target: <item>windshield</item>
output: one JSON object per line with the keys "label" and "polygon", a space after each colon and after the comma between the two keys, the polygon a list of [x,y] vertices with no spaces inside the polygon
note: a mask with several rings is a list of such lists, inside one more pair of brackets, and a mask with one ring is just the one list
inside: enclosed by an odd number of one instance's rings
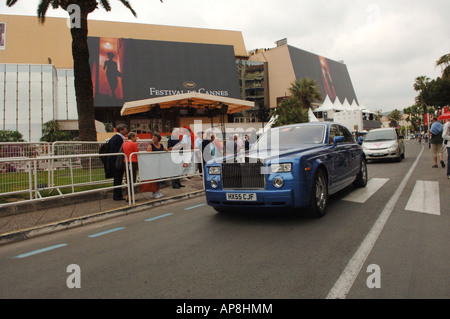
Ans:
{"label": "windshield", "polygon": [[378,131],[370,131],[366,136],[364,140],[364,141],[369,142],[377,141],[394,140],[396,139],[396,134],[394,130],[380,130]]}
{"label": "windshield", "polygon": [[295,126],[276,128],[270,130],[259,139],[252,149],[279,149],[292,148],[304,144],[322,144],[324,139],[325,131],[325,125],[305,125],[303,126]]}

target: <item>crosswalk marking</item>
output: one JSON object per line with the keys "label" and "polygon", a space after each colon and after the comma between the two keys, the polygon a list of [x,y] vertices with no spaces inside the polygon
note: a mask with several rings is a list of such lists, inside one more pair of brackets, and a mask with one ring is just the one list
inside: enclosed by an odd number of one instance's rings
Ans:
{"label": "crosswalk marking", "polygon": [[343,200],[348,201],[359,203],[364,203],[382,187],[383,187],[385,183],[390,180],[387,178],[374,178],[369,180],[365,188],[360,188],[343,198]]}
{"label": "crosswalk marking", "polygon": [[436,215],[440,215],[440,207],[439,186],[438,182],[427,181],[423,181],[417,180],[414,189],[411,195],[405,208],[405,210],[423,213]]}

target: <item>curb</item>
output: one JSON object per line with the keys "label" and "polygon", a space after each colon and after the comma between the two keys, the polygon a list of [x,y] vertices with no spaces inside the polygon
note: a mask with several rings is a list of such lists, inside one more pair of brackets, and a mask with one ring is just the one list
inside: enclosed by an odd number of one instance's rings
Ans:
{"label": "curb", "polygon": [[29,228],[3,234],[0,234],[0,246],[6,244],[21,241],[35,237],[53,233],[87,225],[97,222],[143,211],[145,209],[152,208],[156,206],[161,206],[168,203],[172,203],[177,201],[189,199],[204,195],[204,190],[184,194],[160,199],[138,204],[134,206],[122,207],[117,209],[95,213],[88,215],[71,219],[64,220],[52,223]]}

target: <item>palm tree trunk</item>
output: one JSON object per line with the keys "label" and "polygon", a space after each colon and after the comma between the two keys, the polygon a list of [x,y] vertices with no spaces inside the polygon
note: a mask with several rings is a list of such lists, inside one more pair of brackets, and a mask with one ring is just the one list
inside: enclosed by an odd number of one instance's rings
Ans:
{"label": "palm tree trunk", "polygon": [[81,12],[81,20],[80,27],[75,27],[71,28],[72,42],[72,52],[74,64],[75,89],[79,126],[79,137],[81,141],[97,141],[95,123],[94,105],[93,94],[93,89],[91,77],[91,71],[89,63],[89,50],[87,42],[88,29],[87,22],[88,13],[84,12]]}

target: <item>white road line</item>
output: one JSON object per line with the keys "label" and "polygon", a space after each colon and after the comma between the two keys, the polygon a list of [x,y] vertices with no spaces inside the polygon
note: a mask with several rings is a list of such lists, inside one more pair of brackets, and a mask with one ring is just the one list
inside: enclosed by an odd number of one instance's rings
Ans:
{"label": "white road line", "polygon": [[382,187],[390,179],[386,178],[374,178],[369,180],[366,186],[367,187],[357,189],[347,196],[342,199],[342,200],[354,202],[359,203],[364,203]]}
{"label": "white road line", "polygon": [[415,185],[414,189],[411,195],[405,208],[405,210],[436,215],[440,215],[440,205],[439,186],[439,182],[427,181],[417,181]]}
{"label": "white road line", "polygon": [[414,163],[386,205],[384,209],[350,261],[349,262],[341,275],[331,290],[326,298],[329,299],[344,299],[350,290],[364,263],[367,258],[392,212],[399,198],[411,176],[424,150],[424,145],[422,149]]}

